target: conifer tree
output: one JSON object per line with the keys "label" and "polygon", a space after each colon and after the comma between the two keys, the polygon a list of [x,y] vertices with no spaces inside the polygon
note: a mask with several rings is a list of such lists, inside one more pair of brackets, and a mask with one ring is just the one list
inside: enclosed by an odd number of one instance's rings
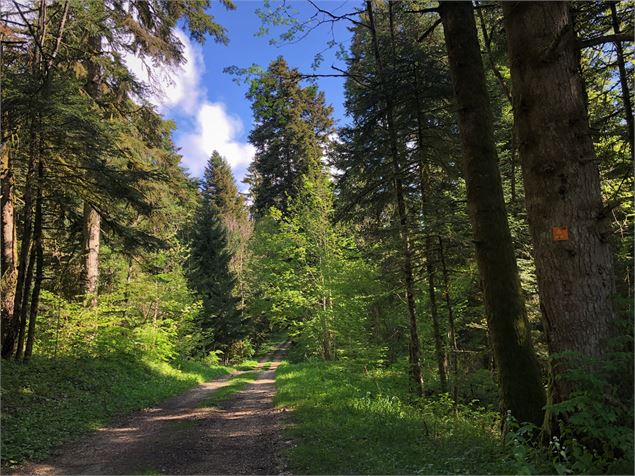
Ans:
{"label": "conifer tree", "polygon": [[304,87],[300,85],[301,75],[296,69],[290,69],[283,58],[279,57],[271,63],[267,71],[253,81],[247,97],[251,100],[255,126],[248,139],[256,148],[256,155],[248,178],[253,196],[253,207],[256,215],[264,215],[270,207],[275,207],[283,211],[287,210],[289,201],[297,195],[302,186],[303,176],[312,177],[323,173],[322,158],[326,151],[333,123],[331,117],[332,107],[325,105],[324,94],[311,85]]}
{"label": "conifer tree", "polygon": [[204,331],[211,331],[211,338],[205,342],[205,352],[213,349],[224,351],[226,359],[231,344],[240,338],[240,315],[237,308],[237,301],[234,295],[235,279],[230,270],[231,254],[228,244],[228,232],[223,220],[223,212],[219,206],[227,197],[227,170],[223,167],[225,163],[216,152],[208,161],[201,187],[201,200],[194,218],[191,234],[191,247],[189,277],[192,285],[200,294],[203,302],[199,323]]}

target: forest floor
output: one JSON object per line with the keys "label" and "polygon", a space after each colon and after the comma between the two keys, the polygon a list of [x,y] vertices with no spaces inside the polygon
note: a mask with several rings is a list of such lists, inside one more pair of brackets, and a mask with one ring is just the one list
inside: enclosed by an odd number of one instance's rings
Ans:
{"label": "forest floor", "polygon": [[275,373],[285,351],[284,345],[262,360],[254,370],[249,372],[236,372],[220,379],[205,383],[179,396],[167,400],[160,406],[136,413],[115,424],[88,435],[82,439],[61,447],[53,456],[44,462],[17,467],[10,470],[10,474],[276,474],[284,471],[281,454],[280,410],[274,407]]}

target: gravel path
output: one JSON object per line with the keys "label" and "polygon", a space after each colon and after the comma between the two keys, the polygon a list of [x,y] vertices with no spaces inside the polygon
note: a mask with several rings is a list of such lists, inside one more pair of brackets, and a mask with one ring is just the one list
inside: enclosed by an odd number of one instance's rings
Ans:
{"label": "gravel path", "polygon": [[278,474],[284,470],[278,454],[281,443],[279,411],[273,405],[275,390],[275,372],[285,348],[281,348],[263,361],[273,362],[267,371],[261,370],[254,382],[248,384],[244,390],[231,396],[217,407],[199,407],[200,403],[211,396],[215,390],[228,384],[230,376],[203,384],[179,396],[165,401],[162,406],[134,414],[116,426],[101,429],[79,441],[61,448],[58,455],[43,463],[29,465],[14,469],[11,474],[271,474]]}

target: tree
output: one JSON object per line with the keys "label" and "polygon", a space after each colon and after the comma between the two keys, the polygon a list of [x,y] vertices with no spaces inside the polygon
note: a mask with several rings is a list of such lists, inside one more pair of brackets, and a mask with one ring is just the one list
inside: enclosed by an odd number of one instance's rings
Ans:
{"label": "tree", "polygon": [[270,64],[266,72],[253,79],[247,97],[251,100],[255,126],[249,136],[249,141],[257,148],[247,181],[251,186],[254,213],[258,216],[263,216],[272,206],[286,212],[289,200],[295,198],[302,186],[304,177],[311,178],[323,173],[322,158],[329,146],[329,136],[332,131],[331,107],[325,105],[324,94],[312,85],[300,86],[301,76],[296,69],[290,69],[283,58],[279,57]]}
{"label": "tree", "polygon": [[561,2],[504,3],[503,8],[512,76],[515,119],[517,123],[526,199],[527,216],[535,251],[536,272],[549,351],[553,359],[551,400],[558,403],[568,398],[576,386],[564,376],[572,363],[563,359],[562,352],[573,352],[579,357],[600,358],[607,352],[609,339],[616,333],[612,303],[614,288],[613,264],[608,237],[607,217],[612,205],[603,203],[597,162],[585,105],[585,91],[580,77],[576,37],[569,4]]}
{"label": "tree", "polygon": [[505,208],[492,125],[493,121],[483,69],[472,4],[465,2],[440,2],[440,10],[458,111],[458,119],[462,146],[468,206],[475,241],[477,260],[483,287],[489,332],[498,370],[502,411],[510,411],[517,420],[532,422],[537,425],[542,423],[545,398],[540,369],[534,351]]}
{"label": "tree", "polygon": [[223,182],[226,177],[216,169],[218,165],[222,166],[218,154],[214,154],[208,162],[201,186],[201,200],[193,220],[190,240],[191,246],[189,264],[189,278],[192,285],[202,297],[203,305],[199,319],[200,325],[204,331],[209,331],[211,335],[205,343],[206,352],[213,350],[223,350],[226,360],[230,357],[228,353],[232,343],[242,338],[241,321],[234,292],[235,279],[230,270],[231,253],[228,247],[227,230],[223,222],[222,215],[226,210],[221,211],[218,204],[223,202]]}

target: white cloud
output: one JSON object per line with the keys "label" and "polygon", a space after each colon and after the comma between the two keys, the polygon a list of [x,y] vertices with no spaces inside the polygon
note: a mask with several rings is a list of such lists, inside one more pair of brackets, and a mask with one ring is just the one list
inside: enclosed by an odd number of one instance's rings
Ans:
{"label": "white cloud", "polygon": [[[175,135],[175,141],[183,157],[182,163],[194,176],[201,176],[210,155],[215,149],[226,158],[233,170],[240,188],[240,183],[256,151],[251,144],[238,140],[244,128],[241,118],[228,112],[226,104],[219,102],[211,102],[207,100],[207,90],[201,82],[205,69],[201,46],[192,43],[185,33],[177,29],[176,34],[183,45],[184,64],[179,67],[172,67],[148,65],[139,57],[131,55],[126,56],[125,61],[136,77],[152,87],[154,93],[150,100],[158,106],[160,113],[172,113],[188,120],[179,121],[179,127]],[[183,129],[185,123],[193,124],[192,129],[188,130]]]}
{"label": "white cloud", "polygon": [[179,147],[184,158],[183,162],[194,175],[200,176],[212,151],[216,150],[225,157],[234,171],[244,171],[253,158],[256,149],[250,144],[239,141],[238,137],[243,129],[243,124],[239,117],[229,114],[224,104],[220,103],[205,102],[200,108],[196,116],[196,126],[192,132],[180,135],[176,138],[176,142]]}
{"label": "white cloud", "polygon": [[206,91],[201,87],[201,78],[205,71],[203,56],[201,47],[192,43],[185,33],[178,29],[174,32],[183,46],[184,63],[178,66],[156,65],[130,53],[125,56],[125,62],[136,77],[152,88],[153,94],[150,100],[159,107],[159,111],[164,112],[177,107],[186,114],[191,115],[195,114],[197,106],[205,96]]}

